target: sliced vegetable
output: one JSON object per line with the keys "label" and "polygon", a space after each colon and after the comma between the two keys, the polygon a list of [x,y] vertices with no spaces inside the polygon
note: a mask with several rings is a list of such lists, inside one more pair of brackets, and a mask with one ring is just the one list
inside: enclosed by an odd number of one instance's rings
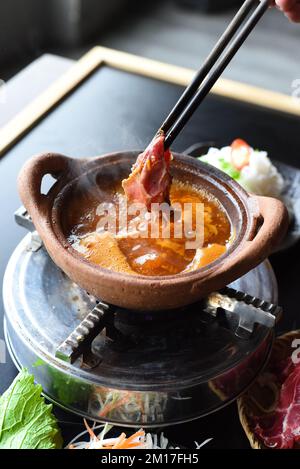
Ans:
{"label": "sliced vegetable", "polygon": [[236,180],[238,180],[240,177],[240,171],[234,167],[232,163],[227,162],[224,158],[220,158],[220,169],[221,169],[231,177]]}
{"label": "sliced vegetable", "polygon": [[[90,437],[90,442],[78,442],[74,440],[68,445],[68,449],[143,449],[147,448],[146,435],[144,431],[140,430],[135,433],[127,438],[126,433],[121,433],[119,437],[113,438],[109,438],[105,439],[104,437],[111,428],[111,426],[105,425],[102,431],[98,437],[94,431],[97,427],[90,427],[85,419],[84,423],[87,430],[86,430]],[[167,447],[168,440],[166,440],[166,445]],[[80,438],[83,434],[78,435]]]}
{"label": "sliced vegetable", "polygon": [[240,139],[235,139],[231,145],[231,161],[234,167],[238,170],[240,170],[249,165],[251,152],[251,148],[244,140]]}

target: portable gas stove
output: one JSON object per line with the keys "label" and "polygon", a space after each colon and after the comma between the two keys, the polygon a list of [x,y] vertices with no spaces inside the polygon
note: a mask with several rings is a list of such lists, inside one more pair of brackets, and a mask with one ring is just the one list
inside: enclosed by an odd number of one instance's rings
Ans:
{"label": "portable gas stove", "polygon": [[214,293],[200,303],[176,311],[150,312],[127,311],[101,302],[70,281],[49,257],[25,210],[21,207],[16,214],[16,221],[30,231],[17,247],[8,264],[4,280],[5,332],[8,348],[17,367],[27,367],[44,389],[44,395],[61,407],[93,420],[127,426],[151,427],[179,423],[201,417],[219,409],[232,401],[249,386],[268,359],[274,335],[273,328],[282,310],[274,304],[277,300],[277,283],[268,260],[220,292]]}

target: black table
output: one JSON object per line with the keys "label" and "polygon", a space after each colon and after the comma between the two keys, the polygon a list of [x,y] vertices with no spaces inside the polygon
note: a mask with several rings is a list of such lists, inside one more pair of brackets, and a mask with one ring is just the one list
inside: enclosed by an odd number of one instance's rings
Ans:
{"label": "black table", "polygon": [[[141,149],[145,147],[159,126],[163,118],[181,93],[181,87],[106,67],[102,67],[89,78],[78,89],[47,116],[0,160],[0,172],[1,178],[0,193],[2,222],[0,236],[1,249],[0,274],[2,278],[7,262],[13,250],[25,233],[23,229],[14,224],[13,213],[20,204],[16,187],[16,178],[22,164],[33,154],[46,151],[60,152],[74,157],[93,156],[106,152],[128,149]],[[283,114],[216,96],[209,96],[174,144],[173,150],[181,151],[198,141],[214,140],[220,145],[229,144],[235,137],[241,137],[249,141],[253,147],[268,150],[271,157],[300,167],[299,148],[300,118]],[[170,439],[190,448],[195,448],[194,441],[200,442],[208,438],[214,438],[208,447],[213,448],[249,448],[248,442],[240,425],[236,405],[236,403],[206,418],[176,427],[166,428],[165,433]],[[300,243],[290,251],[273,256],[271,261],[276,273],[279,284],[280,303],[284,306],[285,316],[279,327],[280,332],[299,327],[298,310],[298,292],[300,276],[300,267],[298,262],[300,251]],[[56,409],[57,415],[61,423],[66,442],[82,428],[81,419]],[[0,393],[8,387],[17,372],[8,355],[7,362],[0,365]],[[3,339],[2,317],[0,327],[0,339]],[[3,307],[1,302],[0,315],[3,316]]]}

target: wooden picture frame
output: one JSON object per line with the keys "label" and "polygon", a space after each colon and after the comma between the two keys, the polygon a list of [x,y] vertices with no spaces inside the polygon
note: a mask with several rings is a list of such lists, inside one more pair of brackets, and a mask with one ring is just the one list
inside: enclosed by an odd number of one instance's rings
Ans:
{"label": "wooden picture frame", "polygon": [[[104,65],[110,66],[124,71],[186,87],[193,78],[195,71],[190,69],[168,64],[107,48],[96,46],[87,53],[62,76],[11,120],[0,130],[0,157],[4,153],[38,122],[98,68]],[[300,104],[298,100],[290,96],[260,88],[250,85],[226,79],[220,78],[212,90],[213,94],[292,115],[300,116]]]}

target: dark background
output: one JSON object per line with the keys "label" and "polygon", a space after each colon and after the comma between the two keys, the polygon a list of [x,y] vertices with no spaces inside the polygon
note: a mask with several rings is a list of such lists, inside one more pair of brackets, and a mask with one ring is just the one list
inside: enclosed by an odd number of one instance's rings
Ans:
{"label": "dark background", "polygon": [[[107,68],[102,68],[94,74],[78,89],[52,112],[4,156],[0,160],[0,178],[1,225],[0,238],[1,253],[0,264],[0,278],[2,278],[6,264],[13,250],[25,232],[14,224],[13,214],[20,204],[16,187],[16,177],[23,163],[34,154],[46,151],[60,152],[73,157],[94,156],[105,152],[128,149],[141,149],[146,146],[163,119],[182,91],[181,87]],[[195,142],[213,140],[220,145],[229,144],[235,137],[245,138],[253,147],[268,150],[272,158],[300,167],[299,154],[299,142],[300,118],[282,114],[214,96],[209,96],[174,144],[173,150],[182,151]],[[187,424],[166,429],[165,433],[170,439],[187,447],[194,448],[194,440],[200,442],[208,438],[215,438],[208,448],[245,448],[250,447],[239,423],[236,405],[232,405],[209,417]],[[289,251],[273,256],[271,260],[279,283],[280,302],[284,308],[284,319],[279,326],[279,332],[300,327],[298,295],[300,276],[299,256],[300,248],[299,244]],[[57,414],[62,426],[66,442],[82,429],[82,421],[57,409]],[[7,364],[1,365],[0,384],[0,394],[7,388],[16,374],[16,369],[7,356]],[[0,339],[3,339],[2,318],[0,324]],[[1,303],[1,317],[4,309]]]}
{"label": "dark background", "polygon": [[[194,69],[198,69],[218,38],[228,25],[242,0],[47,0],[0,0],[0,80],[7,81],[26,65],[44,54],[54,54],[76,60],[95,45],[99,45]],[[300,42],[300,25],[290,23],[282,14],[274,8],[268,10],[224,74],[228,78],[288,94],[292,94],[294,81],[299,78]],[[30,84],[24,85],[24,94]]]}
{"label": "dark background", "polygon": [[[126,23],[129,19],[140,14],[147,14],[147,9],[155,8],[158,4],[162,4],[166,0],[145,0],[141,2],[137,0],[79,0],[75,1],[69,0],[1,0],[0,5],[0,64],[13,67],[28,63],[34,58],[51,49],[71,49],[90,43],[95,39],[100,40],[107,32],[120,27],[122,23]],[[229,8],[242,3],[242,0],[173,0],[177,5],[194,9],[195,11],[212,12],[224,11]],[[6,77],[2,74],[1,79]]]}

